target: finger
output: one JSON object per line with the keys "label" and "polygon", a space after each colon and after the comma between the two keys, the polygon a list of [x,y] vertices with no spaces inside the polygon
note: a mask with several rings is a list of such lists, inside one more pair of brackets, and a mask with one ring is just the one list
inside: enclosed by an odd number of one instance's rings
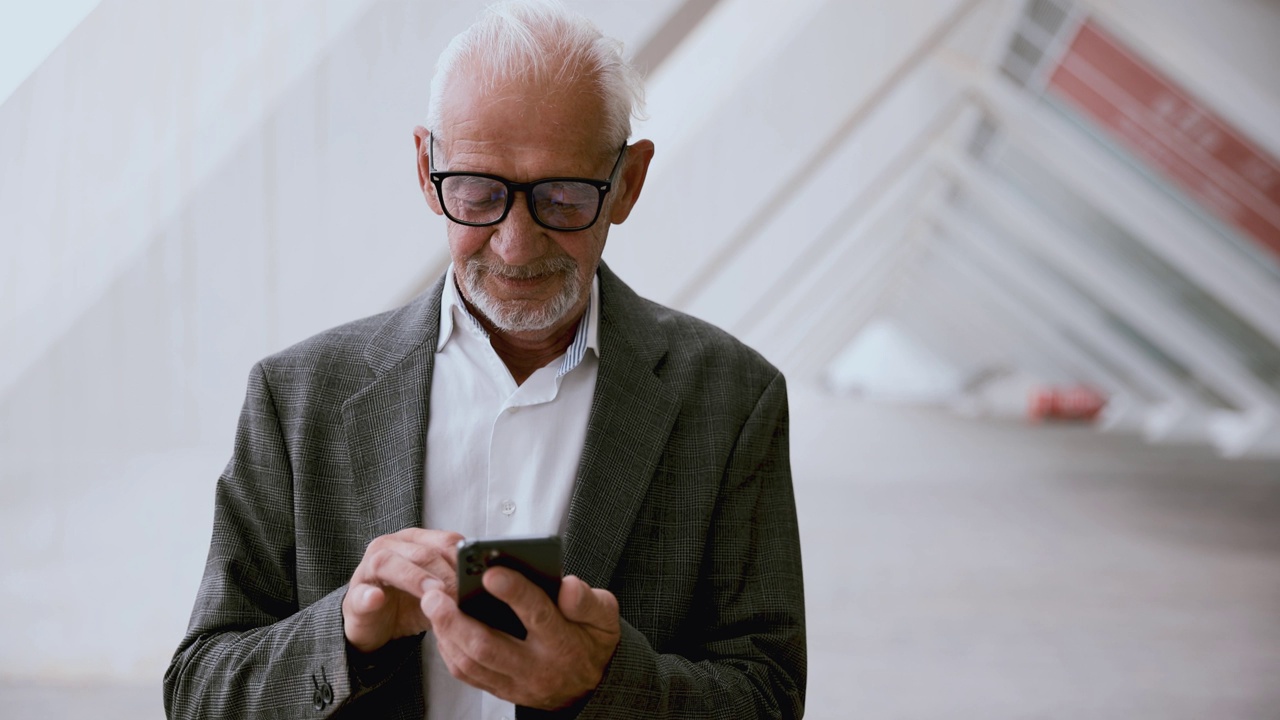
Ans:
{"label": "finger", "polygon": [[439,571],[455,572],[456,562],[456,548],[425,544],[401,537],[391,536],[380,541],[378,550],[388,550],[404,557],[425,569],[435,568]]}
{"label": "finger", "polygon": [[360,584],[349,589],[347,595],[350,600],[350,610],[357,615],[366,615],[376,613],[384,607],[386,600],[386,594],[381,588],[370,584]]}
{"label": "finger", "polygon": [[431,624],[434,632],[438,638],[442,637],[447,638],[456,644],[476,644],[485,633],[498,633],[483,623],[462,612],[454,599],[436,586],[423,595],[420,601],[420,609]]}
{"label": "finger", "polygon": [[472,686],[499,697],[509,696],[514,683],[513,678],[487,665],[467,652],[462,645],[437,636],[436,648],[453,677]]}
{"label": "finger", "polygon": [[420,602],[420,607],[424,615],[431,623],[435,634],[439,637],[449,636],[455,633],[458,619],[461,615],[456,603],[450,596],[437,587],[433,586],[422,595]]}
{"label": "finger", "polygon": [[[502,648],[504,654],[494,655],[498,660],[515,652],[518,641],[506,633],[492,628],[480,621],[462,612],[453,599],[438,590],[432,590],[423,596],[420,604],[423,614],[431,623],[437,639],[442,638],[462,647],[473,648],[489,645]],[[477,652],[473,651],[469,655],[477,656]]]}
{"label": "finger", "polygon": [[387,597],[383,589],[367,584],[350,587],[343,600],[343,624],[345,637],[354,647],[363,652],[372,652],[386,642],[388,617],[382,611],[386,603]]}
{"label": "finger", "polygon": [[590,594],[590,587],[583,581],[575,576],[570,575],[562,579],[558,600],[558,605],[562,613],[566,618],[575,622],[582,622],[589,612],[591,599]]}
{"label": "finger", "polygon": [[[379,546],[379,551],[387,551],[398,555],[413,563],[443,583],[450,593],[456,597],[456,551],[451,549],[445,554],[438,548],[396,538],[389,538]],[[415,597],[420,597],[421,593],[415,593]]]}
{"label": "finger", "polygon": [[387,588],[395,588],[417,598],[422,596],[424,582],[436,576],[393,550],[385,547],[366,557],[362,564],[363,569],[357,571],[358,575],[356,582],[360,584],[372,584]]}
{"label": "finger", "polygon": [[456,552],[458,543],[465,538],[457,532],[418,528],[407,528],[391,535],[390,537],[419,546],[433,549],[438,552],[439,556],[452,567],[456,569]]}
{"label": "finger", "polygon": [[482,577],[483,586],[493,595],[508,604],[529,631],[545,630],[563,621],[557,608],[544,591],[518,571],[503,567],[490,567]]}
{"label": "finger", "polygon": [[591,588],[586,582],[575,576],[569,575],[562,580],[559,602],[560,610],[566,619],[579,624],[583,624],[604,629],[611,629],[617,626],[619,613],[616,597],[607,590]]}
{"label": "finger", "polygon": [[424,595],[421,603],[424,614],[432,623],[437,649],[453,676],[469,684],[498,696],[510,699],[514,684],[511,669],[517,666],[521,643],[505,633],[493,629],[461,612],[452,599],[437,590]]}

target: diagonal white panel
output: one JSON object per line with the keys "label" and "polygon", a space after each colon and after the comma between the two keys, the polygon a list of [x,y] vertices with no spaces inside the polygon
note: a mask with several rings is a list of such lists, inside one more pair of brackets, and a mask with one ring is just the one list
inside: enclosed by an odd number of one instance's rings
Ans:
{"label": "diagonal white panel", "polygon": [[[839,142],[841,128],[869,113],[894,71],[923,60],[919,47],[935,36],[945,37],[945,23],[980,3],[972,0],[914,0],[876,5],[870,22],[865,5],[830,0],[774,55],[764,58],[714,111],[685,135],[675,148],[658,148],[645,194],[633,217],[613,234],[605,258],[625,276],[638,277],[637,290],[655,300],[679,306],[711,266],[733,252],[732,245],[756,231],[797,184],[793,181],[822,159],[830,142]],[[651,113],[680,115],[681,108],[652,106]],[[779,3],[772,12],[787,17],[794,11]],[[771,24],[770,16],[759,17],[759,22]]]}
{"label": "diagonal white panel", "polygon": [[1273,390],[1259,381],[1198,328],[1167,306],[1139,280],[1095,257],[1091,251],[1057,230],[1035,220],[1036,212],[1023,200],[998,190],[988,171],[962,158],[954,157],[947,164],[947,171],[967,190],[990,217],[1009,228],[1009,234],[1068,273],[1117,314],[1126,317],[1194,369],[1197,375],[1245,411],[1261,405],[1272,406],[1277,400]]}
{"label": "diagonal white panel", "polygon": [[842,229],[880,214],[884,200],[904,190],[904,178],[915,173],[928,146],[969,130],[977,114],[969,100],[944,84],[943,79],[923,68],[887,98],[860,129],[848,137],[811,176],[800,179],[804,184],[781,208],[719,264],[709,269],[690,297],[687,311],[738,332],[750,326],[762,304],[776,302],[776,295],[792,292],[809,267],[821,261]]}
{"label": "diagonal white panel", "polygon": [[995,79],[979,80],[977,86],[1012,143],[1056,174],[1069,188],[1118,223],[1128,233],[1209,292],[1276,343],[1280,343],[1280,314],[1269,310],[1280,305],[1280,283],[1252,258],[1233,252],[1226,240],[1211,233],[1202,221],[1181,204],[1156,187],[1048,107],[1034,102]]}
{"label": "diagonal white panel", "polygon": [[1137,385],[1146,395],[1181,401],[1194,407],[1199,405],[1198,399],[1162,368],[1144,357],[1111,329],[1087,306],[1082,304],[1072,292],[1037,267],[1023,261],[1003,243],[998,243],[983,229],[952,211],[942,214],[941,221],[946,229],[999,279],[1001,286],[1022,298],[1030,308],[1054,318],[1077,333],[1080,338],[1087,340],[1127,372],[1125,384]]}

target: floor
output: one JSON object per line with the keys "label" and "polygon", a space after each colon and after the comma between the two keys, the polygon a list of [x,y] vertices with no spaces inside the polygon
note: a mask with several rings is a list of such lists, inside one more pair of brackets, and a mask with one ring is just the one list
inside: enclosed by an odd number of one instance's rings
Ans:
{"label": "floor", "polygon": [[[965,421],[935,411],[885,408],[856,403],[818,403],[793,389],[793,463],[804,544],[810,651],[808,719],[928,720],[945,718],[1024,719],[1280,720],[1280,463],[1227,462],[1202,449],[1153,447],[1137,439],[1101,435],[1087,428]],[[0,680],[0,718],[161,718],[160,668],[154,683],[137,686],[31,684]]]}
{"label": "floor", "polygon": [[793,427],[793,461],[802,524],[810,630],[809,718],[898,720],[952,718],[1275,720],[1280,717],[1280,463],[1228,463],[1201,449],[1152,447],[1135,438],[1103,436],[1090,429],[968,422],[927,411],[892,411],[857,405],[815,408],[800,401]]}

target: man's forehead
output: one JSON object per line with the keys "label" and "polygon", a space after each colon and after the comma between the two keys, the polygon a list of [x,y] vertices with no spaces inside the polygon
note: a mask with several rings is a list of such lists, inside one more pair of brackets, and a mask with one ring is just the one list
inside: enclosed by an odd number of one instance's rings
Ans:
{"label": "man's forehead", "polygon": [[543,138],[511,138],[500,141],[488,141],[464,136],[454,140],[445,140],[440,149],[440,162],[445,166],[436,169],[493,173],[515,181],[528,181],[549,177],[597,177],[604,162],[604,156],[597,150],[598,145],[566,142],[549,142]]}
{"label": "man's forehead", "polygon": [[487,155],[509,151],[539,151],[547,155],[563,157],[565,162],[596,163],[608,144],[604,128],[603,102],[597,94],[576,87],[560,88],[507,83],[502,87],[492,88],[477,84],[458,84],[445,93],[440,128],[435,129],[445,155],[451,159],[473,154]]}

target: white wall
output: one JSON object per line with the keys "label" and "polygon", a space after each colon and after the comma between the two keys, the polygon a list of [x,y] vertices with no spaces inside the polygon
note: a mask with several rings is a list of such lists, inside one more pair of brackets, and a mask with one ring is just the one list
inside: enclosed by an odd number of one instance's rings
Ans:
{"label": "white wall", "polygon": [[[0,333],[0,475],[0,677],[152,680],[159,677],[184,630],[207,551],[214,482],[227,460],[249,368],[258,359],[329,326],[396,306],[442,270],[446,255],[441,222],[426,209],[418,190],[411,130],[425,118],[429,77],[443,44],[475,17],[483,3],[338,0],[325,3],[205,3],[194,6],[105,1],[0,110]],[[575,2],[633,50],[662,22],[674,3]]]}

